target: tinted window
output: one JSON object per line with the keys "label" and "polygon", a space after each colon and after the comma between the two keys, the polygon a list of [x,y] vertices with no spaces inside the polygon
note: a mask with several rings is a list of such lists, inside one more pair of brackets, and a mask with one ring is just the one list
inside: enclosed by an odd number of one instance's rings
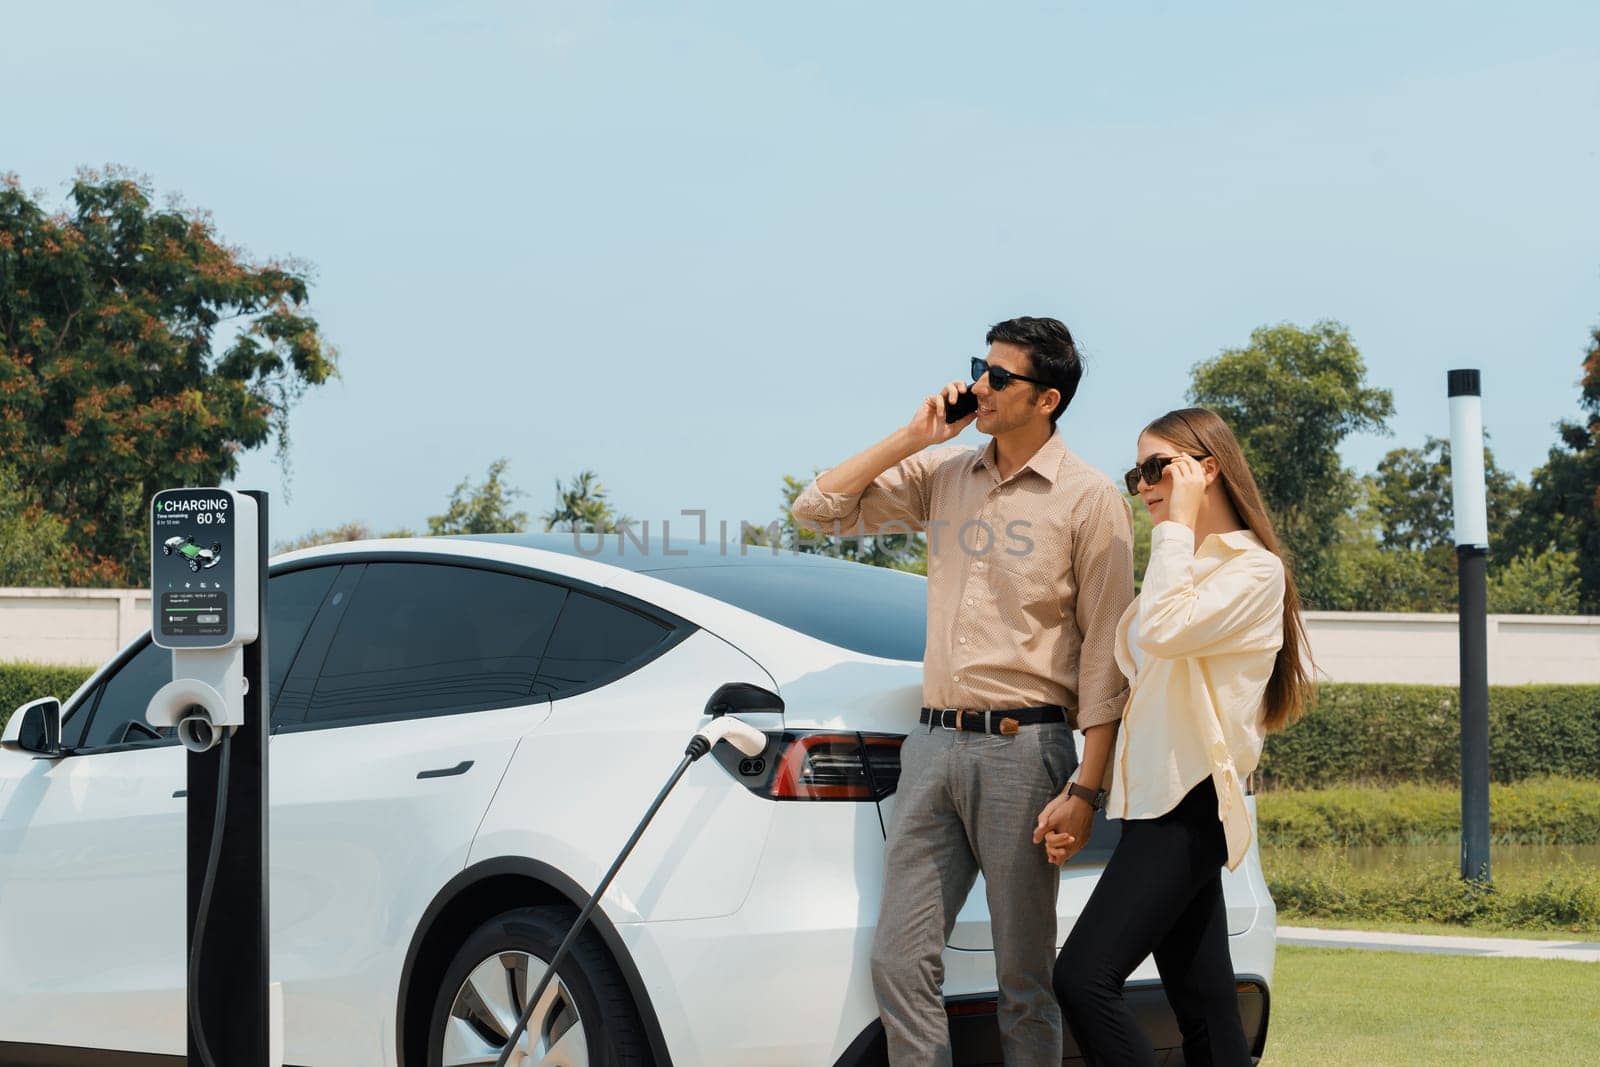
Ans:
{"label": "tinted window", "polygon": [[[99,703],[96,707],[92,693],[82,703],[86,711],[92,710],[92,721],[81,711],[74,719],[88,722],[88,737],[80,740],[82,727],[67,730],[68,742],[81,748],[156,741],[146,728],[145,712],[152,695],[172,678],[171,652],[149,642],[99,687]],[[306,632],[338,568],[324,567],[274,577],[269,580],[267,627],[269,692],[275,695],[281,687]],[[172,729],[162,729],[161,736],[171,737]]]}
{"label": "tinted window", "polygon": [[[145,716],[149,701],[156,691],[172,679],[172,660],[170,651],[148,643],[102,685],[98,706],[94,709],[82,747],[97,747],[126,743],[149,742],[157,740],[154,729],[148,726]],[[169,728],[160,732],[162,737],[172,736]]]}
{"label": "tinted window", "polygon": [[540,668],[538,683],[557,695],[564,691],[592,686],[625,674],[629,666],[641,660],[670,636],[671,630],[666,625],[623,608],[578,592],[570,592],[567,598],[558,624]]}
{"label": "tinted window", "polygon": [[650,576],[718,599],[828,643],[862,653],[892,659],[918,661],[923,657],[926,638],[926,580],[918,576],[867,565],[842,563],[837,566],[742,563],[708,567],[686,567],[648,571]]}
{"label": "tinted window", "polygon": [[334,636],[312,693],[306,719],[313,722],[403,717],[513,706],[530,700],[539,664],[567,591],[559,587],[509,574],[444,565],[377,562],[366,567]]}
{"label": "tinted window", "polygon": [[292,663],[320,605],[339,570],[335,565],[282,574],[269,580],[268,609],[269,694],[274,698],[281,692]]}

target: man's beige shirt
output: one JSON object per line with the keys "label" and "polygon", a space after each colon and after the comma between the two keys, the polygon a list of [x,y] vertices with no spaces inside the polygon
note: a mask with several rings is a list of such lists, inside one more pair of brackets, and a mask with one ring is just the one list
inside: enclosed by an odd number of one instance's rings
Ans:
{"label": "man's beige shirt", "polygon": [[[1129,634],[1136,612],[1132,605],[1118,627],[1116,653],[1121,668],[1134,683],[1117,740],[1107,812],[1111,818],[1144,819],[1164,815],[1208,775],[1213,779],[1228,849],[1227,866],[1234,870],[1247,854],[1252,832],[1241,783],[1257,766],[1265,738],[1263,697],[1283,643],[1284,564],[1249,530],[1210,535],[1196,548],[1194,530],[1174,521],[1154,526],[1151,555],[1137,606],[1137,632]],[[1135,665],[1131,641],[1144,653],[1143,662]]]}
{"label": "man's beige shirt", "polygon": [[1128,687],[1114,656],[1117,622],[1133,597],[1130,513],[1120,493],[1108,479],[1067,450],[1059,435],[1055,434],[1008,479],[998,475],[993,439],[985,447],[924,450],[888,469],[859,495],[822,492],[814,481],[794,500],[794,518],[833,537],[926,532],[928,543],[928,606],[923,698],[926,706],[998,709],[1057,704],[1071,709],[1078,729],[1118,720]]}

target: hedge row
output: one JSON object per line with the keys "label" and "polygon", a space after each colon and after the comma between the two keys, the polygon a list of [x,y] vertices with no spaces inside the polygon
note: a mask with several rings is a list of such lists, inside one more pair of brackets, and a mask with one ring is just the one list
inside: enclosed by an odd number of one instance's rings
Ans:
{"label": "hedge row", "polygon": [[[1316,790],[1277,790],[1257,796],[1258,829],[1263,846],[1293,847],[1410,845],[1459,842],[1461,793],[1453,786],[1398,784],[1380,788],[1347,786]],[[1512,784],[1490,784],[1491,834],[1493,844],[1575,845],[1600,843],[1600,781],[1539,777]]]}
{"label": "hedge row", "polygon": [[[1345,783],[1455,782],[1459,780],[1459,694],[1453,687],[1351,684],[1323,684],[1318,704],[1296,725],[1268,738],[1260,769],[1258,786],[1309,788]],[[1531,686],[1491,687],[1489,701],[1491,778],[1504,784],[1547,775],[1600,780],[1600,686]]]}
{"label": "hedge row", "polygon": [[[1282,787],[1318,788],[1341,784],[1456,783],[1460,772],[1458,694],[1452,687],[1333,684],[1321,686],[1319,702],[1299,724],[1268,738],[1256,784],[1264,791]],[[1520,686],[1490,688],[1490,759],[1492,780],[1506,784],[1545,775],[1600,780],[1600,686]],[[89,673],[89,669],[28,664],[0,664],[0,724],[20,704],[41,695],[68,696]]]}
{"label": "hedge row", "polygon": [[53,696],[65,701],[92,672],[92,668],[44,665],[25,663],[0,663],[0,729],[18,706],[40,697]]}
{"label": "hedge row", "polygon": [[1358,922],[1422,922],[1540,931],[1560,930],[1582,934],[1600,933],[1600,870],[1569,860],[1552,869],[1511,874],[1496,873],[1492,885],[1463,881],[1455,870],[1354,869],[1341,852],[1275,853],[1265,875],[1282,924],[1328,919]]}

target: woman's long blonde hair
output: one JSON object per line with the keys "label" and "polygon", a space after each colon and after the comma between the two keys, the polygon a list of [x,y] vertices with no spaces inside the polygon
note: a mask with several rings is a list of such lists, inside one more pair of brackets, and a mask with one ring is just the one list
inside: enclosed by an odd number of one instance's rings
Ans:
{"label": "woman's long blonde hair", "polygon": [[1236,514],[1267,548],[1284,562],[1283,642],[1264,696],[1266,730],[1276,732],[1298,720],[1308,704],[1315,699],[1309,652],[1295,580],[1259,490],[1235,435],[1216,412],[1198,407],[1171,411],[1151,422],[1144,431],[1172,443],[1184,452],[1211,456],[1218,462],[1220,483]]}

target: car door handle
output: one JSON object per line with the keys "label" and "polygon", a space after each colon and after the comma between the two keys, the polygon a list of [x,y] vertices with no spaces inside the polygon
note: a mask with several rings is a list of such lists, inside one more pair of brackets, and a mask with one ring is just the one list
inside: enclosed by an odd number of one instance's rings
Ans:
{"label": "car door handle", "polygon": [[417,775],[418,779],[438,778],[461,775],[467,772],[473,765],[473,760],[465,760],[452,767],[420,771]]}

